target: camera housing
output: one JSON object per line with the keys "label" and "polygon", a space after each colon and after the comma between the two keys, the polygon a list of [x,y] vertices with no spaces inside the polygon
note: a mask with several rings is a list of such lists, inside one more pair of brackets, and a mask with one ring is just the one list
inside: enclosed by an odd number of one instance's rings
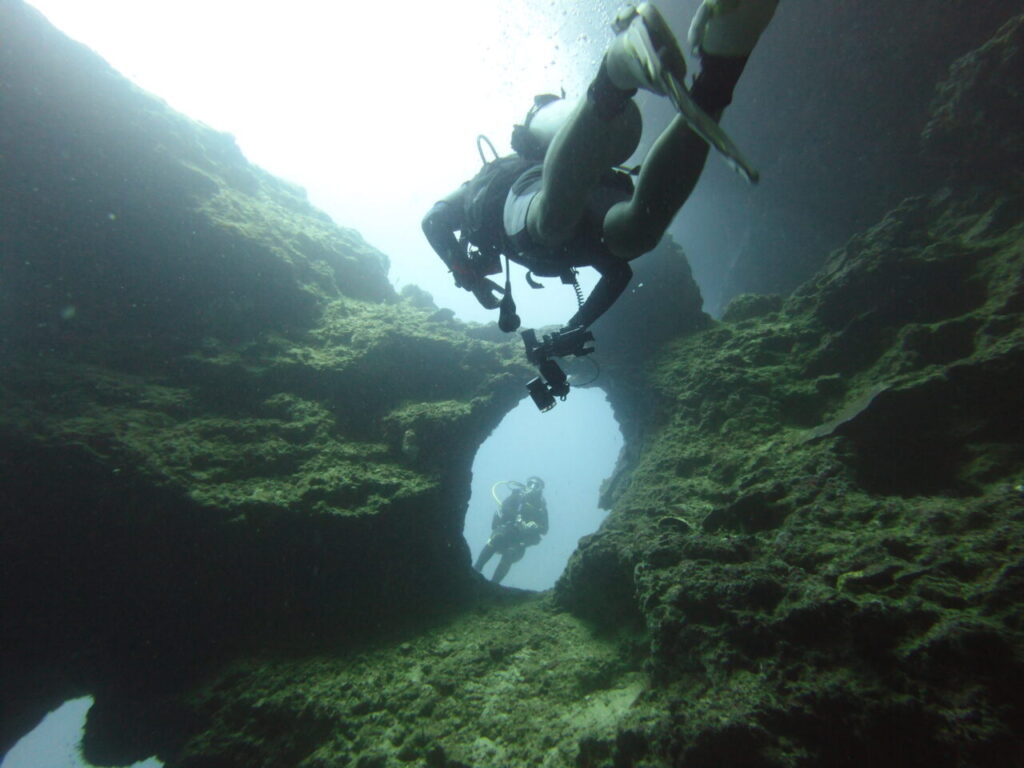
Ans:
{"label": "camera housing", "polygon": [[527,359],[538,366],[540,375],[529,381],[526,386],[530,395],[538,409],[542,412],[550,411],[555,405],[555,398],[565,399],[570,389],[567,375],[553,358],[566,355],[582,356],[594,353],[594,348],[586,345],[594,340],[593,334],[581,327],[544,335],[542,342],[538,342],[535,331],[531,329],[522,332]]}
{"label": "camera housing", "polygon": [[546,412],[552,409],[556,404],[555,399],[544,380],[538,376],[528,382],[526,386],[533,401],[538,410],[542,412]]}

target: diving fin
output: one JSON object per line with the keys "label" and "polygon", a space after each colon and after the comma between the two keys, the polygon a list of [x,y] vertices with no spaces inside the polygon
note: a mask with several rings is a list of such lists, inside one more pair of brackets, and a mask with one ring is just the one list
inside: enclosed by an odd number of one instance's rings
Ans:
{"label": "diving fin", "polygon": [[[724,130],[696,103],[684,84],[686,73],[685,59],[669,26],[655,6],[648,1],[635,7],[629,5],[618,14],[611,27],[618,34],[605,55],[605,65],[612,82],[621,89],[639,87],[667,97],[694,132],[722,155],[726,162],[751,183],[757,183],[759,174]],[[705,2],[699,13],[706,17],[712,12]],[[709,23],[704,17],[701,22],[702,27]]]}
{"label": "diving fin", "polygon": [[664,82],[667,94],[691,129],[707,143],[721,154],[726,163],[750,183],[755,185],[759,180],[759,173],[729,136],[692,98],[686,88],[669,75],[665,75]]}

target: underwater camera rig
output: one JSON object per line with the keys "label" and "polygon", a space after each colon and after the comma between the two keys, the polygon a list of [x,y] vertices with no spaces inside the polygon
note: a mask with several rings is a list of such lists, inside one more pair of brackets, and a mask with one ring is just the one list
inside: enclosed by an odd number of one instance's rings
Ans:
{"label": "underwater camera rig", "polygon": [[521,333],[524,342],[527,359],[538,367],[540,375],[527,383],[527,389],[537,408],[542,412],[547,412],[555,406],[555,396],[564,401],[570,389],[567,375],[553,358],[573,355],[578,357],[588,355],[594,352],[594,348],[586,345],[594,340],[593,333],[581,327],[543,335],[543,341],[538,342],[535,330],[529,329]]}

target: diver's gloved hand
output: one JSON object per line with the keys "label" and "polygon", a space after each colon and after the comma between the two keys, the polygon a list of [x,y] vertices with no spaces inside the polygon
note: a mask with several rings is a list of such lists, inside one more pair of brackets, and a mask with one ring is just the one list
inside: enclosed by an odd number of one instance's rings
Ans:
{"label": "diver's gloved hand", "polygon": [[473,290],[475,285],[483,275],[476,264],[463,253],[459,252],[451,255],[445,261],[451,271],[456,286],[468,290]]}
{"label": "diver's gloved hand", "polygon": [[499,307],[504,290],[500,286],[489,279],[481,277],[475,277],[470,280],[465,280],[460,284],[457,279],[457,285],[472,292],[479,303],[486,309],[494,309]]}
{"label": "diver's gloved hand", "polygon": [[540,542],[541,536],[539,526],[536,522],[530,521],[520,523],[520,534],[522,543],[529,545],[534,545]]}
{"label": "diver's gloved hand", "polygon": [[504,289],[492,281],[486,278],[472,261],[461,255],[451,258],[448,262],[456,286],[473,293],[478,302],[486,309],[494,309],[499,306]]}
{"label": "diver's gloved hand", "polygon": [[453,261],[450,265],[451,273],[456,286],[465,290],[472,290],[472,287],[479,278],[468,261]]}

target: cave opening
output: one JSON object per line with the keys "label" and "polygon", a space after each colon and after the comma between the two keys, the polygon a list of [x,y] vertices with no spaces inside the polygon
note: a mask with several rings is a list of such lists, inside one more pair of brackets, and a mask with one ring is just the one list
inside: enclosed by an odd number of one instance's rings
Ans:
{"label": "cave opening", "polygon": [[[539,413],[528,396],[509,413],[479,448],[473,463],[471,496],[464,523],[464,536],[475,560],[491,534],[492,517],[498,509],[497,501],[509,493],[509,483],[523,483],[535,475],[543,480],[549,519],[549,531],[537,545],[528,547],[522,559],[513,565],[501,585],[539,591],[551,588],[564,569],[580,538],[597,530],[606,514],[598,505],[601,483],[612,474],[623,443],[622,433],[603,390],[592,387],[573,389],[568,398],[546,413]],[[483,568],[484,576],[491,578],[501,556],[496,553]]]}
{"label": "cave opening", "polygon": [[[91,695],[70,699],[46,715],[33,730],[23,736],[0,761],[0,768],[93,768],[93,764],[86,760],[81,751],[81,743],[87,714],[93,702]],[[160,768],[164,763],[152,757],[143,761],[134,763],[126,768]]]}

